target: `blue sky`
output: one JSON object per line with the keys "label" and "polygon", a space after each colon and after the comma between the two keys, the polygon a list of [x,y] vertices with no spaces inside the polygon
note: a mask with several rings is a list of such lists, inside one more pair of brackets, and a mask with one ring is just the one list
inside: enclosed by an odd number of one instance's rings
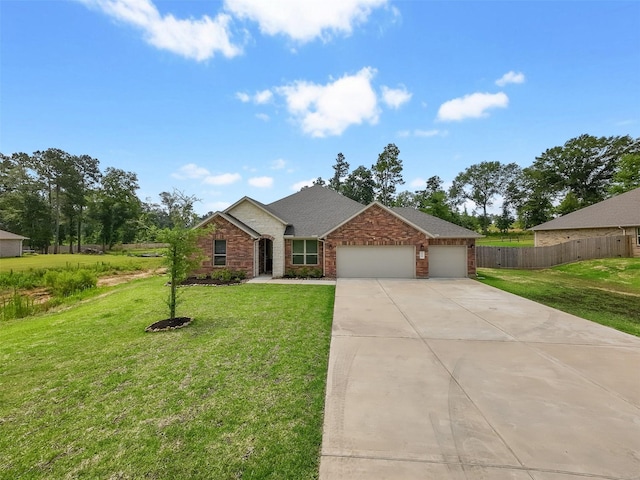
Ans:
{"label": "blue sky", "polygon": [[1,0],[0,11],[0,152],[6,154],[55,148],[99,158],[102,169],[110,166],[138,173],[141,197],[158,201],[158,193],[176,188],[203,200],[196,206],[199,214],[222,209],[246,195],[267,203],[292,193],[318,176],[330,178],[337,153],[342,152],[352,167],[372,165],[388,142],[399,146],[406,184],[399,189],[423,189],[425,180],[434,174],[449,182],[468,166],[483,161],[515,162],[526,167],[545,150],[582,134],[640,136],[640,1],[507,1],[277,0],[176,1],[142,0]]}

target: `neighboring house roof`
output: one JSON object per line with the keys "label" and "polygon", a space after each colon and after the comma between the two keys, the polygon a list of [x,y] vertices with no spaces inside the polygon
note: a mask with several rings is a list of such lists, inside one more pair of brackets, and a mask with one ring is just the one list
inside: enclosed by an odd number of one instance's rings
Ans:
{"label": "neighboring house roof", "polygon": [[289,227],[284,234],[299,237],[318,237],[365,208],[364,205],[325,187],[317,185],[302,190],[296,193],[265,206],[272,211],[279,217],[287,220]]}
{"label": "neighboring house roof", "polygon": [[411,223],[417,226],[432,237],[437,238],[479,238],[483,236],[470,230],[442,219],[422,212],[416,209],[409,207],[393,207],[389,210],[396,213]]}
{"label": "neighboring house roof", "polygon": [[0,240],[25,240],[30,238],[26,237],[9,232],[8,231],[0,230]]}
{"label": "neighboring house roof", "polygon": [[534,227],[530,230],[536,231],[593,228],[630,227],[636,227],[640,226],[640,188],[632,190],[592,205],[554,219]]}

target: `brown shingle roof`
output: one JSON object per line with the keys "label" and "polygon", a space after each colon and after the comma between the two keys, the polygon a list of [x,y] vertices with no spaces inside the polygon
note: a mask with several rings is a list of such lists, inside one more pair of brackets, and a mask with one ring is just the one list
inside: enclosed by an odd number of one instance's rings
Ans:
{"label": "brown shingle roof", "polygon": [[479,238],[483,236],[475,232],[437,217],[424,213],[414,208],[406,207],[392,207],[391,210],[430,234],[435,238]]}
{"label": "brown shingle roof", "polygon": [[279,217],[287,221],[291,228],[287,228],[286,234],[298,237],[315,237],[324,233],[361,210],[365,208],[365,206],[334,191],[325,187],[317,185],[302,190],[289,196],[264,206]]}
{"label": "brown shingle roof", "polygon": [[535,231],[592,228],[625,227],[640,227],[640,188],[632,190],[552,220],[534,227],[531,230]]}

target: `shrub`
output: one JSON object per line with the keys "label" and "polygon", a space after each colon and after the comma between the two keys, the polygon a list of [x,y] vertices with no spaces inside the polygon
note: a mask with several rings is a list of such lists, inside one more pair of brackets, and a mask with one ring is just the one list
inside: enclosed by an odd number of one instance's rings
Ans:
{"label": "shrub", "polygon": [[33,299],[26,295],[21,295],[15,290],[12,296],[7,299],[3,299],[0,308],[0,318],[7,320],[26,317],[32,315],[37,311],[37,307],[34,302]]}
{"label": "shrub", "polygon": [[322,269],[320,268],[311,268],[309,272],[309,277],[314,278],[321,278],[323,275]]}
{"label": "shrub", "polygon": [[48,271],[45,275],[44,280],[45,284],[52,292],[56,296],[68,296],[81,291],[91,288],[95,288],[97,284],[97,278],[95,274],[90,271],[83,269],[73,271],[69,270],[61,271]]}
{"label": "shrub", "polygon": [[0,273],[0,288],[9,288],[26,289],[35,288],[42,285],[42,280],[46,271],[43,269],[31,269],[27,271],[15,272],[12,271]]}
{"label": "shrub", "polygon": [[219,281],[222,283],[227,283],[238,282],[246,278],[246,272],[239,270],[231,270],[226,268],[222,269],[214,270],[211,274],[211,279]]}

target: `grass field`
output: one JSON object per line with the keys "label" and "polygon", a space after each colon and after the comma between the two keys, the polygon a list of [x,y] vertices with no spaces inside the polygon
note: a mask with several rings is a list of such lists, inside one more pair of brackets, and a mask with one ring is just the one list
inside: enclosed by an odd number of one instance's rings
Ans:
{"label": "grass field", "polygon": [[640,258],[618,258],[586,261],[540,270],[478,269],[479,280],[483,282],[501,289],[555,308],[640,337]]}
{"label": "grass field", "polygon": [[334,287],[324,286],[248,284],[228,287],[192,287],[181,289],[183,302],[177,314],[195,317],[191,326],[170,332],[144,333],[144,327],[167,316],[165,277],[155,277],[115,287],[109,295],[89,299],[65,311],[0,323],[0,479],[94,478],[249,479],[306,479],[317,478]]}
{"label": "grass field", "polygon": [[101,255],[58,254],[56,255],[28,255],[16,258],[4,258],[0,259],[0,273],[7,272],[20,272],[39,269],[57,269],[70,267],[75,268],[83,268],[95,266],[97,264],[103,265],[107,264],[118,270],[131,270],[154,269],[161,265],[162,259],[158,257],[141,257],[109,254]]}

